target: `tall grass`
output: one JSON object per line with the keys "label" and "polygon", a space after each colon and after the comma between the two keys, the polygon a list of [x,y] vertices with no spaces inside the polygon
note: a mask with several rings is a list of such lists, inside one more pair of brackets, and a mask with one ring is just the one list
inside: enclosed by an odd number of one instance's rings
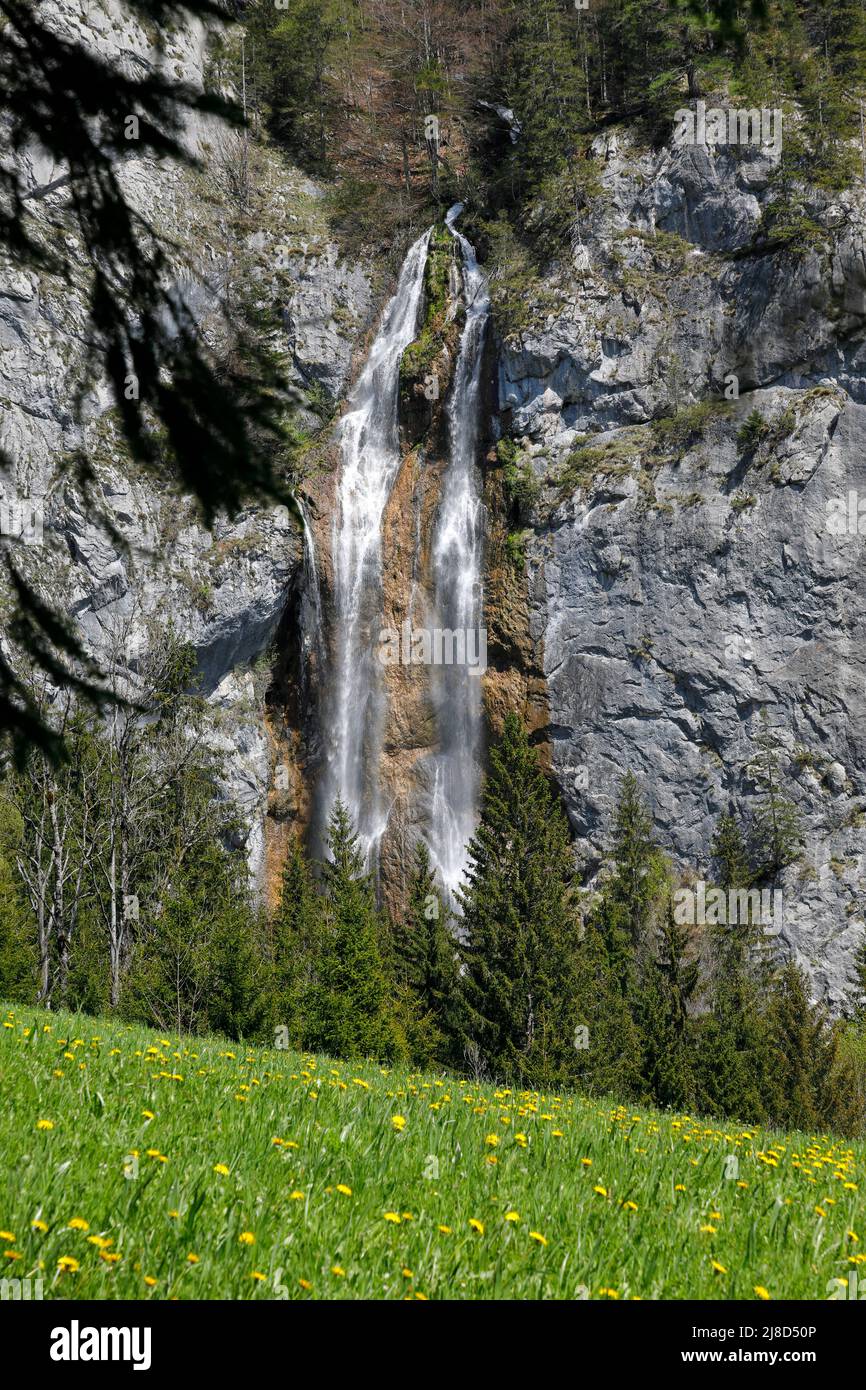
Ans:
{"label": "tall grass", "polygon": [[175,1039],[107,1020],[20,1008],[0,1012],[0,1246],[4,1277],[41,1281],[45,1298],[735,1298],[827,1298],[866,1258],[866,1225],[860,1181],[865,1147],[824,1136],[782,1135],[560,1094],[532,1094],[431,1075],[233,1045],[216,1039]]}

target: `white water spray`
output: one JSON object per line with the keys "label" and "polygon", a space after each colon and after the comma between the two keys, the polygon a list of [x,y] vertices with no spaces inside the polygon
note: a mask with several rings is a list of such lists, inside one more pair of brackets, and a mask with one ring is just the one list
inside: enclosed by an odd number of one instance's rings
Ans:
{"label": "white water spray", "polygon": [[[457,203],[447,214],[446,223],[461,249],[466,316],[448,409],[449,462],[445,472],[433,543],[433,601],[438,626],[474,636],[476,653],[483,615],[482,577],[483,507],[477,458],[481,413],[481,377],[490,305],[485,277],[479,268],[473,247],[453,226],[463,207]],[[450,898],[461,882],[466,862],[466,845],[476,826],[480,779],[481,689],[478,667],[458,664],[433,667],[433,692],[437,716],[439,750],[433,760],[433,790],[429,839],[431,856]]]}
{"label": "white water spray", "polygon": [[365,365],[350,398],[349,409],[340,422],[338,434],[342,467],[332,531],[335,669],[324,734],[327,749],[326,810],[339,794],[348,808],[368,861],[372,863],[387,822],[387,807],[383,807],[378,776],[385,708],[381,666],[375,657],[382,612],[381,530],[384,510],[400,464],[398,421],[399,367],[404,349],[415,339],[429,238],[429,230],[412,245]]}

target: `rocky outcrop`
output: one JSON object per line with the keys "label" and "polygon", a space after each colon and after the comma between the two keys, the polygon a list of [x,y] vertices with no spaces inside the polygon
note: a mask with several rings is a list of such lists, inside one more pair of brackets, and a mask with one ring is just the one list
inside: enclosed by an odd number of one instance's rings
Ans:
{"label": "rocky outcrop", "polygon": [[[73,408],[73,395],[89,363],[85,328],[88,267],[82,257],[79,278],[72,285],[10,265],[0,266],[0,441],[16,463],[16,477],[2,480],[3,495],[38,499],[44,508],[44,544],[27,555],[34,572],[75,618],[92,651],[104,654],[119,644],[132,662],[148,641],[149,624],[171,622],[196,648],[203,688],[213,707],[213,739],[225,755],[227,794],[248,812],[250,864],[262,872],[266,802],[282,789],[274,783],[279,751],[262,718],[267,674],[260,664],[302,578],[302,539],[286,508],[252,508],[207,530],[189,500],[169,493],[130,463],[103,382],[90,382],[80,418]],[[223,332],[219,302],[239,296],[274,326],[266,339],[300,398],[299,428],[317,429],[344,392],[356,346],[373,313],[369,268],[347,264],[332,240],[323,210],[323,190],[262,145],[252,147],[248,207],[239,209],[233,174],[237,139],[212,122],[191,121],[185,137],[200,169],[136,157],[134,143],[120,174],[129,201],[173,244],[177,283],[212,342]],[[167,71],[199,88],[209,81],[214,31],[198,25],[160,35],[144,32],[116,5],[48,2],[41,8],[59,30],[81,37],[109,60]],[[22,169],[31,189],[53,189],[31,203],[46,229],[65,218],[68,191],[60,171],[33,150]],[[63,462],[83,448],[95,467],[96,489],[86,498],[69,482]]]}
{"label": "rocky outcrop", "polygon": [[784,896],[783,942],[812,977],[814,989],[839,1007],[851,982],[853,958],[866,930],[863,826],[866,803],[866,583],[857,500],[866,498],[866,396],[864,206],[860,192],[811,203],[808,217],[826,233],[813,249],[795,252],[761,240],[761,213],[771,196],[771,155],[697,148],[634,153],[621,135],[596,142],[601,190],[576,228],[571,262],[553,269],[529,330],[501,345],[499,405],[543,489],[526,558],[534,636],[543,646],[549,698],[548,748],[575,831],[589,886],[602,862],[609,818],[624,769],[635,769],[650,800],[659,836],[685,877],[712,879],[711,843],[716,817],[734,800],[747,821],[758,791],[748,769],[762,709],[782,744],[785,785],[802,818],[806,852],[778,881]]}

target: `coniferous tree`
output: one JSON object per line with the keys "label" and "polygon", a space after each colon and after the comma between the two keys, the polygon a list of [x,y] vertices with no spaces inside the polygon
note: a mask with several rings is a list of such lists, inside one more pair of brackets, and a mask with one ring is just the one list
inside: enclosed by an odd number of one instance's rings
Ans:
{"label": "coniferous tree", "polygon": [[466,1032],[479,1049],[481,1063],[491,1075],[526,1085],[554,1084],[574,1073],[575,1063],[577,919],[571,896],[574,873],[566,816],[554,798],[517,715],[507,715],[500,744],[491,751],[490,770],[484,786],[479,827],[470,843],[466,887],[462,894],[465,972],[460,981]]}
{"label": "coniferous tree", "polygon": [[372,877],[365,869],[363,858],[345,804],[338,798],[330,815],[328,840],[329,858],[323,865],[325,916],[320,957],[316,1017],[310,1020],[310,1046],[345,1057],[390,1055],[395,1046],[394,1032],[389,1019],[389,980],[383,956],[383,929],[375,898]]}
{"label": "coniferous tree", "polygon": [[752,771],[762,791],[762,797],[752,819],[750,842],[756,878],[773,876],[800,856],[802,844],[802,828],[799,814],[795,805],[783,794],[779,752],[781,747],[779,736],[769,728],[766,712],[762,710],[761,725],[757,738],[757,752],[752,764]]}
{"label": "coniferous tree", "polygon": [[322,946],[322,905],[313,881],[309,863],[299,838],[292,835],[281,879],[280,899],[271,922],[273,1019],[275,1026],[287,1028],[289,1037],[297,1048],[308,1047],[308,1017],[315,1017],[318,1006],[320,954]]}
{"label": "coniferous tree", "polygon": [[36,995],[36,969],[37,965],[36,936],[32,915],[26,910],[22,887],[15,863],[15,856],[24,834],[24,823],[16,807],[8,800],[0,800],[0,998],[14,1002],[34,1002]]}
{"label": "coniferous tree", "polygon": [[589,1047],[582,1061],[582,1074],[598,1090],[614,1089],[629,1095],[646,1095],[644,1043],[641,999],[642,975],[653,967],[654,946],[659,917],[663,913],[669,890],[669,867],[654,840],[652,821],[633,773],[624,776],[615,813],[609,870],[588,921],[581,965],[583,1006],[589,1030]]}
{"label": "coniferous tree", "polygon": [[433,1060],[460,1066],[463,1060],[458,996],[459,966],[456,941],[450,927],[450,916],[437,887],[427,845],[420,840],[416,847],[416,860],[405,914],[394,930],[397,978],[411,993],[416,1018],[427,1021],[432,1034],[427,1037]]}
{"label": "coniferous tree", "polygon": [[837,1036],[824,1008],[811,1002],[805,977],[794,961],[788,961],[774,982],[768,1014],[768,1041],[772,1062],[772,1089],[767,1097],[771,1121],[780,1127],[811,1131],[823,1127],[830,1117],[832,1076],[837,1059]]}
{"label": "coniferous tree", "polygon": [[719,870],[719,885],[725,889],[746,887],[751,879],[747,852],[741,829],[733,805],[729,805],[728,810],[720,815],[713,839],[713,855]]}
{"label": "coniferous tree", "polygon": [[657,934],[657,954],[649,959],[644,974],[640,1003],[640,1018],[644,1052],[644,1079],[655,1102],[667,1106],[682,1108],[692,1105],[695,1093],[694,1063],[690,1027],[689,1009],[698,984],[700,969],[698,959],[689,958],[689,934],[687,928],[676,921],[671,900]]}

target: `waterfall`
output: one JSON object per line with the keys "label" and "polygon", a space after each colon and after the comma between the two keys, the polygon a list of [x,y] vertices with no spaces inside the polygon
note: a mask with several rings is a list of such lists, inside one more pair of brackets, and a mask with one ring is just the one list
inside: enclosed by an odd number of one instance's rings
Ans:
{"label": "waterfall", "polygon": [[384,714],[383,672],[376,655],[382,612],[381,528],[384,510],[400,464],[398,420],[399,369],[403,351],[413,340],[417,327],[430,230],[412,245],[400,273],[395,294],[387,306],[380,327],[337,432],[342,464],[332,530],[334,622],[334,672],[323,732],[326,751],[325,812],[339,794],[346,804],[369,862],[373,862],[387,819],[388,808],[383,808],[378,772]]}
{"label": "waterfall", "polygon": [[[481,413],[481,376],[490,305],[485,278],[478,265],[473,247],[453,226],[463,207],[458,203],[447,213],[446,224],[461,249],[466,315],[448,408],[449,456],[434,533],[432,556],[433,605],[439,627],[463,634],[467,653],[486,656],[486,639],[481,640],[483,507],[477,458]],[[482,721],[480,669],[466,662],[433,666],[433,693],[438,725],[438,751],[433,760],[433,789],[429,837],[431,857],[450,898],[460,884],[466,861],[465,847],[476,826],[480,771],[480,740]]]}

